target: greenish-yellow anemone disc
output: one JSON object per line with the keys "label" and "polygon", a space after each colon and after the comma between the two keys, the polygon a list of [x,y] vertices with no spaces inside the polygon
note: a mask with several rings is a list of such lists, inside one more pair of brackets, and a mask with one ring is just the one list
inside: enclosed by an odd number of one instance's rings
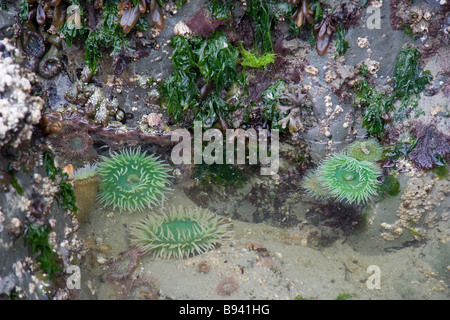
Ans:
{"label": "greenish-yellow anemone disc", "polygon": [[350,203],[364,203],[377,194],[379,181],[378,180],[381,174],[379,169],[371,162],[358,160],[345,154],[337,154],[328,158],[321,164],[317,170],[319,178],[320,184],[327,189],[329,193],[339,201],[346,201]]}
{"label": "greenish-yellow anemone disc", "polygon": [[358,160],[363,161],[375,162],[381,159],[382,154],[383,150],[382,146],[375,140],[371,139],[372,140],[360,141],[355,142],[348,147],[347,152],[348,155]]}

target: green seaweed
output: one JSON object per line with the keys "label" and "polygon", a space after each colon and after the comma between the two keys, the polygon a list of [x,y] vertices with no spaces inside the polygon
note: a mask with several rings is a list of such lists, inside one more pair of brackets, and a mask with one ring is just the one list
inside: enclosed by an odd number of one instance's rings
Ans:
{"label": "green seaweed", "polygon": [[204,128],[208,128],[212,126],[215,122],[221,118],[227,120],[228,123],[232,120],[229,116],[230,113],[234,108],[223,99],[221,97],[217,92],[212,92],[205,98],[199,106],[195,119],[197,121],[201,121]]}
{"label": "green seaweed", "polygon": [[54,159],[52,155],[49,151],[45,151],[43,154],[43,159],[45,168],[47,175],[50,179],[54,181],[56,177],[56,176],[59,172],[59,171],[54,162]]}
{"label": "green seaweed", "polygon": [[[237,59],[239,55],[238,49],[232,46],[226,37],[221,32],[216,32],[207,39],[200,36],[191,38],[176,36],[172,38],[171,45],[173,49],[172,57],[174,72],[161,84],[160,89],[163,104],[166,108],[168,114],[172,116],[175,122],[180,122],[184,111],[188,109],[194,110],[195,118],[202,121],[209,128],[219,117],[227,118],[231,107],[220,95],[220,91],[232,87],[236,82],[241,84],[245,82],[243,78],[244,74],[240,74],[237,70]],[[211,87],[211,91],[202,98],[200,84]]]}
{"label": "green seaweed", "polygon": [[417,39],[413,32],[412,31],[411,27],[408,24],[404,23],[403,22],[403,27],[405,31],[405,33],[409,36],[414,40],[416,40]]}
{"label": "green seaweed", "polygon": [[440,165],[433,169],[432,172],[436,175],[438,179],[445,179],[449,177],[449,171],[446,165]]}
{"label": "green seaweed", "polygon": [[240,52],[242,56],[242,58],[241,65],[245,67],[260,68],[266,68],[268,64],[272,64],[275,60],[275,56],[277,56],[273,53],[267,53],[260,56],[258,56],[255,54],[249,51],[245,50],[241,44]]}
{"label": "green seaweed", "polygon": [[234,4],[230,1],[215,0],[211,0],[209,4],[206,7],[207,10],[210,11],[213,16],[219,20],[226,19],[230,18],[230,13],[231,15],[234,7]]}
{"label": "green seaweed", "polygon": [[272,129],[277,129],[282,130],[281,125],[277,124],[282,118],[280,112],[280,110],[276,108],[280,103],[280,99],[284,92],[286,87],[286,83],[280,79],[276,81],[263,92],[262,96],[265,103],[265,106],[263,114],[263,119],[270,124]]}
{"label": "green seaweed", "polygon": [[25,244],[31,245],[32,252],[37,255],[36,259],[40,264],[41,269],[48,274],[51,279],[55,273],[61,270],[61,267],[57,264],[56,259],[57,257],[49,243],[49,236],[51,229],[46,225],[40,225],[37,223],[30,223],[27,229],[25,234],[24,239]]}
{"label": "green seaweed", "polygon": [[246,14],[253,18],[254,23],[256,28],[255,33],[254,49],[257,51],[261,50],[262,53],[269,53],[273,51],[273,45],[271,31],[272,25],[275,20],[276,22],[276,16],[273,9],[273,1],[259,0],[252,0],[249,4],[247,9]]}
{"label": "green seaweed", "polygon": [[405,49],[401,50],[398,56],[394,72],[394,78],[395,82],[394,89],[394,94],[396,97],[401,99],[412,94],[418,94],[424,90],[426,85],[432,80],[432,76],[429,70],[425,71],[421,70],[418,60],[420,53],[416,48],[406,47]]}
{"label": "green seaweed", "polygon": [[364,63],[362,63],[359,67],[359,71],[360,75],[364,76],[368,75],[369,71],[367,65]]}
{"label": "green seaweed", "polygon": [[85,13],[83,7],[79,1],[77,0],[72,0],[71,3],[72,5],[76,5],[80,8],[81,22],[81,26],[79,29],[75,28],[70,28],[66,20],[63,25],[59,28],[58,27],[58,32],[63,34],[64,40],[68,46],[72,46],[73,42],[76,37],[84,37],[86,33],[89,30],[84,18],[85,17]]}
{"label": "green seaweed", "polygon": [[227,187],[231,186],[235,186],[239,187],[242,186],[244,180],[244,174],[236,167],[230,164],[222,163],[224,164],[218,164],[214,163],[210,165],[203,163],[203,164],[196,165],[196,167],[192,177],[198,180],[206,187],[212,183],[223,185]]}
{"label": "green seaweed", "polygon": [[29,11],[29,7],[27,1],[28,0],[21,0],[19,6],[19,11],[18,16],[21,23],[23,23],[28,20]]}
{"label": "green seaweed", "polygon": [[395,161],[401,158],[405,158],[415,147],[417,142],[417,140],[410,138],[410,141],[401,141],[396,143],[392,146],[388,148],[386,148],[383,152],[383,158],[388,158],[394,161]]}
{"label": "green seaweed", "polygon": [[372,86],[368,84],[366,80],[361,80],[358,84],[356,91],[356,97],[355,102],[363,107],[363,112],[362,116],[363,120],[363,125],[371,135],[381,133],[383,132],[385,123],[382,116],[391,110],[392,110],[392,97],[385,97],[380,93],[375,90]]}
{"label": "green seaweed", "polygon": [[297,296],[293,299],[299,301],[304,301],[315,300],[317,299],[312,297],[308,298],[301,296]]}
{"label": "green seaweed", "polygon": [[349,47],[349,45],[347,41],[345,39],[345,29],[338,26],[337,28],[335,44],[338,55],[344,55],[347,51]]}
{"label": "green seaweed", "polygon": [[78,210],[76,206],[76,201],[72,185],[67,181],[68,177],[67,173],[63,172],[61,168],[56,167],[53,157],[49,151],[44,151],[43,156],[44,164],[47,175],[51,180],[56,181],[56,177],[59,176],[60,177],[57,194],[55,195],[55,199],[60,203],[63,208],[72,212],[76,214]]}
{"label": "green seaweed", "polygon": [[24,193],[23,189],[20,185],[17,179],[16,175],[16,171],[11,168],[8,171],[9,176],[10,174],[10,182],[11,184],[14,188],[18,194],[22,196]]}
{"label": "green seaweed", "polygon": [[[393,75],[394,79],[394,89],[393,94],[389,96],[385,96],[378,92],[365,80],[360,81],[356,90],[356,97],[355,102],[363,107],[363,125],[367,130],[369,134],[378,134],[383,132],[384,126],[384,121],[382,117],[390,111],[393,111],[393,119],[398,122],[409,117],[412,113],[416,118],[425,113],[418,107],[419,95],[425,88],[425,85],[431,81],[432,77],[430,72],[421,70],[418,59],[420,54],[418,50],[407,46],[398,53],[396,64]],[[399,101],[399,105],[394,108],[393,106],[396,101]],[[362,73],[366,74],[365,70],[361,68]]]}
{"label": "green seaweed", "polygon": [[396,177],[392,175],[387,175],[389,176],[386,176],[380,188],[381,193],[386,193],[390,195],[391,196],[397,196],[400,191],[400,184]]}
{"label": "green seaweed", "polygon": [[238,48],[233,47],[224,34],[220,32],[215,32],[207,41],[203,41],[200,46],[195,52],[198,58],[197,63],[200,72],[207,82],[214,81],[216,89],[229,88],[235,82],[238,77],[238,72],[236,66],[239,53]]}
{"label": "green seaweed", "polygon": [[354,295],[355,294],[345,293],[341,293],[334,299],[337,300],[350,300]]}
{"label": "green seaweed", "polygon": [[421,70],[419,63],[419,58],[420,52],[416,49],[408,46],[400,51],[398,55],[393,75],[394,79],[394,97],[400,100],[400,104],[395,113],[394,114],[394,120],[401,121],[406,118],[408,118],[413,110],[416,118],[421,114],[423,114],[423,111],[417,108],[419,99],[418,95],[425,89],[425,85],[431,81],[432,76],[429,70],[425,71]]}
{"label": "green seaweed", "polygon": [[76,214],[78,210],[77,206],[76,205],[76,200],[73,189],[72,185],[67,181],[68,175],[64,173],[63,175],[63,179],[60,181],[58,194],[61,199],[61,207],[72,212]]}
{"label": "green seaweed", "polygon": [[[170,0],[171,1],[169,2],[174,2],[177,7],[178,8],[179,8],[188,0]],[[169,1],[169,0],[157,0],[159,4],[159,5],[163,7],[167,1],[168,3]]]}
{"label": "green seaweed", "polygon": [[[115,0],[105,2],[102,12],[102,17],[100,23],[95,31],[90,31],[85,41],[85,62],[94,73],[96,70],[98,62],[103,56],[101,48],[112,48],[110,55],[112,56],[120,52],[121,50],[132,51],[129,38],[123,32],[118,19],[118,12],[117,5],[120,1]],[[145,21],[145,16],[141,16],[141,17],[136,25],[136,29],[141,28],[145,29],[149,27],[149,23]]]}
{"label": "green seaweed", "polygon": [[5,4],[3,0],[0,0],[0,10],[3,10],[8,11],[7,5]]}

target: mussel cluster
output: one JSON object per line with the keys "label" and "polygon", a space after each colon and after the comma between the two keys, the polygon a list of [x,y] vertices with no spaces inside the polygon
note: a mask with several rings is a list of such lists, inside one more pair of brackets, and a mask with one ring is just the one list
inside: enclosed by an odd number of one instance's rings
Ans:
{"label": "mussel cluster", "polygon": [[[26,55],[25,66],[32,71],[37,72],[44,78],[51,78],[58,74],[62,67],[60,50],[62,45],[62,41],[60,37],[56,35],[50,35],[42,30],[50,26],[47,18],[50,18],[51,24],[56,29],[63,26],[65,22],[68,29],[80,29],[82,26],[82,8],[75,4],[71,4],[66,0],[26,0],[28,7],[28,15],[23,23],[21,42],[21,47]],[[149,13],[154,26],[162,30],[164,27],[165,21],[161,8],[156,0],[139,0],[135,6],[131,0],[121,0],[117,7],[118,11],[118,15],[117,19],[124,33],[128,34],[134,27],[142,14]],[[104,0],[95,0],[92,5],[97,10],[103,8]]]}
{"label": "mussel cluster", "polygon": [[316,48],[319,56],[323,56],[327,51],[331,40],[332,34],[336,32],[336,27],[333,21],[332,15],[328,15],[325,19],[314,25],[314,30],[317,31]]}
{"label": "mussel cluster", "polygon": [[[295,21],[297,26],[300,27],[304,24],[305,20],[310,24],[314,24],[314,20],[313,11],[309,9],[309,4],[307,0],[304,0],[300,6],[297,9],[291,18],[291,19]],[[299,0],[288,0],[287,3],[292,4],[297,4]]]}
{"label": "mussel cluster", "polygon": [[[333,20],[333,15],[328,15],[323,19],[314,25],[314,29],[317,33],[316,38],[316,48],[319,56],[323,56],[327,52],[333,33],[335,33],[337,29]],[[307,0],[304,0],[298,7],[294,14],[292,15],[291,19],[294,20],[297,26],[300,27],[305,24],[305,20],[309,24],[314,24],[314,17],[313,12],[310,8]],[[295,5],[299,3],[299,0],[285,0],[289,4]]]}
{"label": "mussel cluster", "polygon": [[29,6],[28,13],[28,22],[35,20],[38,25],[44,25],[48,17],[52,16],[52,24],[57,28],[62,26],[66,18],[67,3],[62,0],[40,0],[42,1],[34,0],[26,0]]}
{"label": "mussel cluster", "polygon": [[118,5],[119,14],[120,18],[120,26],[124,29],[122,29],[125,34],[128,34],[134,27],[142,14],[149,12],[154,26],[161,30],[164,29],[165,20],[160,7],[157,0],[141,0],[134,6],[131,0],[122,0]]}

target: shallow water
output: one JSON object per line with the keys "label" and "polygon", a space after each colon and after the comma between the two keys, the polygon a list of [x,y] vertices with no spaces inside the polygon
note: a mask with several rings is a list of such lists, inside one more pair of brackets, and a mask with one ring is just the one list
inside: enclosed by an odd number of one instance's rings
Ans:
{"label": "shallow water", "polygon": [[[396,197],[389,197],[377,203],[371,203],[363,209],[366,221],[362,226],[357,219],[338,223],[313,208],[321,203],[311,201],[299,187],[284,200],[290,205],[274,214],[277,219],[268,219],[259,223],[243,222],[254,216],[255,206],[243,204],[242,197],[237,196],[228,201],[214,201],[214,186],[230,195],[248,193],[248,188],[228,188],[234,192],[212,185],[205,192],[210,192],[210,197],[201,202],[209,204],[209,209],[232,220],[234,233],[230,240],[210,251],[184,259],[155,259],[150,254],[141,256],[139,265],[129,278],[138,278],[145,274],[153,276],[158,299],[293,299],[297,297],[320,299],[334,299],[343,294],[353,299],[447,299],[449,292],[447,285],[449,279],[448,210],[448,199],[423,214],[425,222],[432,212],[438,214],[433,223],[424,224],[425,236],[416,241],[413,234],[406,232],[397,239],[384,240],[381,222],[394,223],[402,192]],[[127,280],[115,282],[106,280],[112,261],[130,247],[129,227],[155,210],[130,213],[115,211],[97,204],[84,224],[79,229],[79,237],[94,243],[82,267],[82,286],[78,299],[120,299],[129,298],[126,292]],[[197,206],[183,191],[183,185],[173,184],[173,191],[168,197],[164,205]],[[232,277],[239,283],[238,289],[229,296],[220,295],[217,288],[221,280]],[[448,190],[448,181],[440,181],[431,189],[433,194]],[[270,178],[265,182],[273,184],[273,199],[280,196],[277,192],[279,187]],[[406,174],[402,174],[402,191],[406,189],[410,181]],[[205,273],[199,271],[199,267],[205,260],[209,268]],[[325,203],[332,212],[337,203]],[[264,209],[271,212],[276,210],[268,205]],[[232,218],[238,214],[241,219]]]}

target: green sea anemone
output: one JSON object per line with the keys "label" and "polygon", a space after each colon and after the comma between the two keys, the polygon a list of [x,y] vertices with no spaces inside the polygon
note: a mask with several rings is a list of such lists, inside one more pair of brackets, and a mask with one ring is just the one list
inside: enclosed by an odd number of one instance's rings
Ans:
{"label": "green sea anemone", "polygon": [[350,203],[356,202],[357,204],[368,201],[371,197],[377,194],[378,179],[381,174],[379,170],[373,163],[366,161],[360,161],[345,154],[337,154],[330,157],[323,162],[318,169],[317,173],[320,178],[320,184],[327,188],[331,195],[339,201],[345,200]]}
{"label": "green sea anemone", "polygon": [[382,154],[383,150],[382,146],[375,140],[371,139],[372,140],[360,141],[356,142],[349,146],[347,152],[348,155],[358,160],[363,161],[375,162],[381,159]]}
{"label": "green sea anemone", "polygon": [[179,208],[174,207],[169,210],[163,211],[159,214],[150,215],[145,219],[131,227],[131,243],[137,247],[144,253],[153,253],[153,256],[159,258],[180,258],[187,257],[192,254],[200,254],[210,249],[214,248],[214,245],[222,243],[231,236],[231,224],[224,219],[205,209],[195,207]]}
{"label": "green sea anemone", "polygon": [[168,166],[160,161],[154,156],[148,156],[138,148],[134,150],[130,149],[125,149],[119,153],[113,152],[110,157],[106,157],[102,156],[103,161],[99,163],[97,171],[101,178],[98,200],[105,205],[113,205],[113,209],[117,208],[121,211],[142,211],[145,207],[160,204],[164,195],[169,189],[168,185],[169,181]]}
{"label": "green sea anemone", "polygon": [[95,177],[97,174],[97,164],[90,165],[89,163],[75,170],[73,176],[74,176],[73,180],[75,181],[77,180],[81,180]]}
{"label": "green sea anemone", "polygon": [[325,187],[320,183],[320,177],[317,170],[315,170],[308,173],[307,174],[303,180],[303,181],[302,185],[305,190],[309,196],[310,196],[317,199],[324,199],[328,197],[329,197],[329,193]]}

